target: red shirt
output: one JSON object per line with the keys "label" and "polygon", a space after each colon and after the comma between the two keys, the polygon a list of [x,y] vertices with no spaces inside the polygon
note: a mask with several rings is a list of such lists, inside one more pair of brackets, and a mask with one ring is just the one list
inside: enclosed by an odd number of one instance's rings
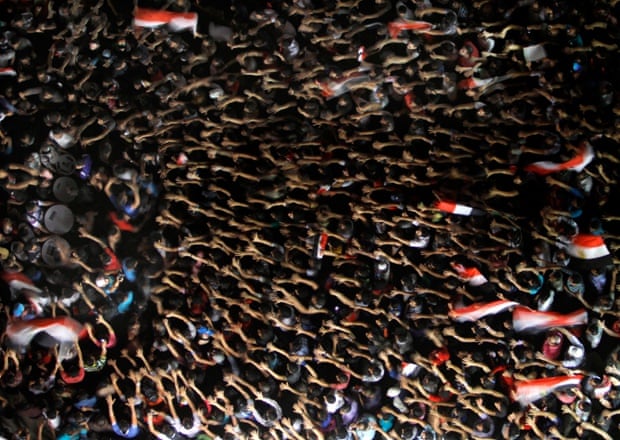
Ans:
{"label": "red shirt", "polygon": [[480,53],[478,49],[470,40],[464,42],[463,47],[467,49],[469,53],[469,56],[459,56],[458,63],[460,66],[467,67],[473,67],[478,61],[479,56],[480,58]]}

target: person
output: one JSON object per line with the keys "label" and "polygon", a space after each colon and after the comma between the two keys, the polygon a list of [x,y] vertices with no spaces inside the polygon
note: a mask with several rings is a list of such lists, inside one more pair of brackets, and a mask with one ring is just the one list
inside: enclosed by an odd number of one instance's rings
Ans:
{"label": "person", "polygon": [[108,409],[108,414],[112,429],[115,435],[129,439],[136,438],[140,433],[140,429],[138,425],[138,421],[136,407],[136,400],[132,397],[127,398],[125,403],[129,409],[131,415],[130,421],[121,420],[119,424],[114,411],[114,405],[115,399],[110,395],[105,396]]}
{"label": "person", "polygon": [[149,431],[153,436],[159,440],[170,440],[174,437],[175,433],[174,429],[168,424],[164,424],[163,426],[159,427],[155,427],[154,421],[154,417],[156,413],[154,410],[149,410],[147,417],[147,423]]}
{"label": "person", "polygon": [[[9,292],[1,302],[13,321],[31,317],[31,306],[42,319],[62,313],[84,323],[92,344],[82,342],[76,360],[55,361],[43,333],[22,354],[7,354],[3,378],[6,414],[21,413],[20,396],[31,391],[55,403],[54,424],[71,426],[87,415],[63,410],[94,394],[88,379],[103,375],[111,379],[97,384],[94,409],[112,422],[105,396],[141,401],[145,411],[143,434],[165,439],[180,435],[231,438],[350,438],[354,436],[465,438],[596,436],[601,407],[615,411],[613,389],[598,406],[590,382],[533,402],[528,410],[509,403],[510,383],[547,377],[550,371],[618,376],[615,284],[618,244],[617,213],[613,203],[618,180],[614,51],[617,11],[606,5],[571,4],[560,12],[539,2],[400,2],[345,0],[313,6],[309,1],[234,4],[227,20],[217,6],[171,4],[158,16],[198,19],[195,32],[173,32],[174,26],[134,26],[131,7],[79,2],[54,8],[1,3],[0,43],[0,138],[3,148],[0,260],[4,270],[20,269],[41,289],[18,297]],[[77,181],[77,196],[67,203],[81,226],[62,235],[72,250],[57,268],[44,260],[46,208],[58,203],[54,186],[63,176]],[[515,333],[511,307],[530,307],[550,315],[586,308],[589,319],[565,335],[559,352],[554,335]],[[604,238],[610,268],[576,268],[581,256],[557,243],[580,232]],[[481,317],[474,326],[461,322],[456,309],[488,310],[497,301],[508,309]],[[436,200],[471,205],[471,215],[437,209]],[[128,412],[123,418],[115,407],[121,433],[133,433]],[[38,37],[55,40],[48,48],[35,44]],[[613,422],[605,432],[615,438],[619,431]],[[80,363],[87,375],[77,390]],[[15,424],[1,424],[4,437]],[[96,429],[112,429],[107,419]]]}
{"label": "person", "polygon": [[86,373],[95,372],[101,371],[105,366],[107,361],[107,347],[104,340],[101,340],[100,343],[101,352],[99,357],[97,358],[94,357],[85,363],[84,369]]}
{"label": "person", "polygon": [[181,420],[174,405],[174,399],[169,394],[167,399],[171,414],[171,419],[172,425],[177,432],[178,433],[190,438],[195,438],[202,430],[201,426],[202,424],[202,420],[200,414],[192,401],[187,394],[187,390],[183,390],[180,396],[186,403],[191,414],[191,417],[185,417]]}
{"label": "person", "polygon": [[70,360],[67,370],[58,356],[58,352],[56,349],[56,360],[60,375],[64,383],[69,384],[74,384],[82,382],[86,375],[84,361],[82,352],[78,343],[74,344],[77,360],[76,358],[77,364]]}

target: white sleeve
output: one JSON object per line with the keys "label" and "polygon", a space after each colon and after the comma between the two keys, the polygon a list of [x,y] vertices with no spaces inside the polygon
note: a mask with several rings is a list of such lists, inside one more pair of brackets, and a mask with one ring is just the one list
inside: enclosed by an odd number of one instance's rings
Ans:
{"label": "white sleeve", "polygon": [[181,434],[187,437],[192,438],[196,437],[201,431],[200,427],[201,425],[201,420],[197,414],[193,414],[193,425],[189,428],[185,428],[181,422],[178,426],[179,427],[175,426],[175,429]]}

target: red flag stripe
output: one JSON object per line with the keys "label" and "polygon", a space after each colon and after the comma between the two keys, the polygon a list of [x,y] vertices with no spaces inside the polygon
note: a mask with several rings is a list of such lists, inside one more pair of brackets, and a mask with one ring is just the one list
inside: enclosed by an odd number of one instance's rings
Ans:
{"label": "red flag stripe", "polygon": [[570,376],[562,376],[550,377],[514,382],[514,390],[511,397],[522,405],[525,406],[544,397],[561,388],[580,386],[584,375],[574,375]]}
{"label": "red flag stripe", "polygon": [[595,235],[580,234],[575,237],[571,245],[567,249],[568,255],[585,260],[589,260],[604,257],[610,254],[608,249],[606,246],[602,237]]}
{"label": "red flag stripe", "polygon": [[578,246],[594,248],[595,247],[603,246],[605,245],[604,241],[602,237],[597,235],[579,234],[573,238],[573,244]]}
{"label": "red flag stripe", "polygon": [[541,175],[546,175],[565,170],[574,170],[580,172],[594,159],[594,152],[592,146],[588,143],[586,143],[575,157],[563,163],[558,163],[547,161],[542,161],[533,163],[524,167],[525,171],[532,172]]}
{"label": "red flag stripe", "polygon": [[519,303],[512,301],[502,300],[498,300],[487,303],[475,303],[468,306],[457,309],[454,309],[449,312],[449,317],[459,322],[470,321],[475,321],[489,315],[500,313],[511,307],[518,305]]}
{"label": "red flag stripe", "polygon": [[2,67],[4,68],[0,68],[0,76],[16,76],[17,74],[17,72],[11,67]]}
{"label": "red flag stripe", "polygon": [[185,13],[181,12],[175,12],[142,8],[137,7],[134,12],[134,26],[141,27],[155,27],[163,25],[168,25],[174,30],[181,31],[179,30],[191,29],[195,34],[198,20],[198,14],[194,12],[189,12]]}
{"label": "red flag stripe", "polygon": [[531,332],[538,332],[555,327],[568,327],[587,324],[588,320],[588,315],[586,309],[580,309],[574,312],[567,314],[562,314],[554,312],[543,312],[532,310],[526,307],[519,306],[514,308],[513,315],[513,327],[516,332],[520,332],[524,331]]}
{"label": "red flag stripe", "polygon": [[458,215],[465,215],[467,216],[472,214],[473,208],[465,205],[459,204],[452,202],[444,201],[440,201],[435,204],[436,208],[442,211],[447,212]]}
{"label": "red flag stripe", "polygon": [[390,22],[388,25],[388,30],[391,38],[397,38],[400,33],[404,30],[409,30],[413,31],[424,32],[432,29],[432,23],[427,22],[423,21],[411,21],[397,20],[399,21]]}

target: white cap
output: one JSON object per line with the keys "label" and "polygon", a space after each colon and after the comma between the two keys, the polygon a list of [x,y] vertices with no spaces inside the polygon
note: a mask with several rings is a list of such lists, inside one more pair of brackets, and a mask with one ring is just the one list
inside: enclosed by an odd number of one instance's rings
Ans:
{"label": "white cap", "polygon": [[326,402],[326,408],[329,414],[330,413],[334,413],[343,406],[345,402],[343,397],[338,393],[334,393],[330,395],[336,398],[333,402]]}
{"label": "white cap", "polygon": [[299,418],[295,418],[292,422],[292,427],[295,432],[301,432],[301,431],[303,427],[303,423],[301,419]]}
{"label": "white cap", "polygon": [[104,288],[108,283],[108,279],[103,274],[99,274],[96,278],[95,283],[99,288]]}
{"label": "white cap", "polygon": [[213,99],[217,99],[221,98],[224,94],[224,92],[222,88],[218,85],[216,85],[216,87],[210,90],[209,95],[210,98]]}
{"label": "white cap", "polygon": [[220,364],[224,362],[225,358],[225,355],[222,353],[218,351],[213,354],[213,359],[216,363]]}
{"label": "white cap", "polygon": [[582,359],[584,355],[584,348],[572,345],[568,348],[568,351],[567,353],[570,358],[577,359]]}
{"label": "white cap", "polygon": [[401,374],[404,376],[409,376],[416,372],[420,367],[417,364],[413,363],[407,363],[402,367]]}
{"label": "white cap", "polygon": [[401,391],[401,390],[399,387],[395,386],[394,387],[390,387],[387,391],[386,395],[391,398],[398,397]]}

